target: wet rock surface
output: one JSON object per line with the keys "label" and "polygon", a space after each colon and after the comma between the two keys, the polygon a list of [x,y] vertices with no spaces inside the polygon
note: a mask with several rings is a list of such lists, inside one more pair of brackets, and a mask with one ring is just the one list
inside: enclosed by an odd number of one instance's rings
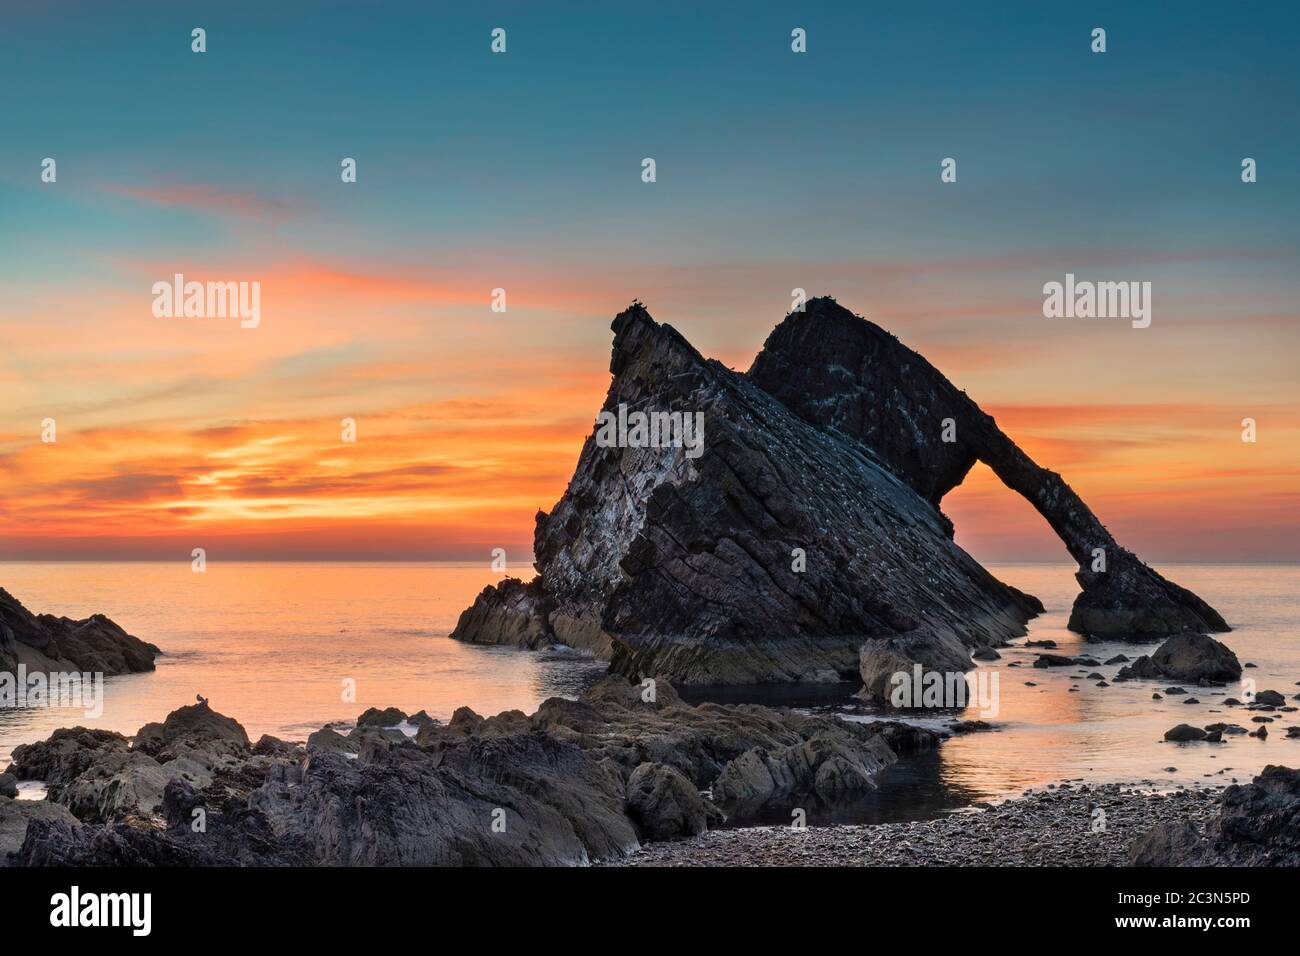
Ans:
{"label": "wet rock surface", "polygon": [[[729,816],[734,822],[783,800],[810,799],[833,803],[871,789],[899,754],[933,747],[938,735],[888,721],[867,725],[753,705],[684,704],[666,679],[635,683],[611,675],[578,700],[550,698],[531,716],[512,710],[486,719],[462,707],[447,725],[425,721],[414,738],[377,725],[393,715],[374,716],[344,736],[326,727],[305,746],[263,737],[253,748],[239,723],[201,704],[172,713],[164,722],[141,727],[133,748],[124,736],[75,728],[15,752],[15,767],[25,775],[49,773],[50,801],[68,813],[28,820],[14,862],[26,865],[569,865],[626,855],[643,841],[695,835]],[[712,787],[717,803],[703,795]]]}

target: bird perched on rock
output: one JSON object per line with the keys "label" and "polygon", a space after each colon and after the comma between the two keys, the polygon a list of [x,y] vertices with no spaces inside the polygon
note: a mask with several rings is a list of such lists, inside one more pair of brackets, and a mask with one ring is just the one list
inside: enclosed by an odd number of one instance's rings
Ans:
{"label": "bird perched on rock", "polygon": [[196,699],[199,705],[204,706],[208,706],[209,700],[200,694],[196,694]]}

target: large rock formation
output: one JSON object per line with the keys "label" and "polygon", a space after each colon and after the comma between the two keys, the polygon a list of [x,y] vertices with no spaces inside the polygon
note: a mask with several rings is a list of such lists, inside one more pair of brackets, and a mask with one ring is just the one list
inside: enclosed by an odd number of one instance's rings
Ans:
{"label": "large rock formation", "polygon": [[693,457],[685,447],[602,447],[595,433],[586,440],[568,490],[549,514],[538,514],[535,542],[538,577],[527,584],[512,580],[486,590],[462,616],[452,637],[479,642],[564,643],[610,658],[613,671],[631,675],[656,673],[687,683],[833,682],[858,676],[860,647],[869,639],[908,636],[917,647],[942,649],[968,666],[970,646],[998,644],[1025,632],[1024,624],[1042,605],[999,582],[952,542],[949,526],[936,509],[896,476],[859,440],[801,419],[748,378],[700,356],[674,329],[656,323],[639,304],[617,316],[606,411],[703,413],[704,453]]}
{"label": "large rock formation", "polygon": [[[792,313],[772,332],[748,375],[807,421],[853,437],[872,449],[893,472],[936,508],[947,493],[960,484],[976,461],[984,462],[1007,486],[1030,502],[1056,533],[1080,568],[1076,575],[1083,590],[1075,602],[1069,625],[1072,630],[1099,638],[1158,639],[1177,633],[1229,630],[1222,617],[1199,597],[1162,577],[1121,546],[1060,475],[1036,464],[966,395],[923,358],[880,327],[854,315],[828,297],[808,301],[805,313]],[[1104,552],[1106,571],[1092,572],[1096,548]],[[951,441],[943,441],[945,422],[950,422]]]}
{"label": "large rock formation", "polygon": [[157,647],[132,636],[108,618],[98,614],[80,621],[45,614],[34,615],[6,591],[0,587],[0,672],[15,673],[20,663],[30,672],[50,673],[56,672],[101,673],[107,676],[155,670],[154,657],[160,653]]}
{"label": "large rock formation", "polygon": [[[1149,637],[1227,627],[1205,602],[1161,577],[1119,546],[1059,476],[1038,467],[980,409],[918,355],[829,299],[815,299],[776,328],[747,376],[702,358],[672,327],[658,325],[638,303],[615,318],[611,385],[601,413],[704,413],[704,452],[693,456],[681,447],[604,447],[599,426],[584,444],[570,486],[551,512],[538,514],[534,546],[538,576],[527,583],[512,578],[485,590],[462,615],[453,638],[528,647],[562,644],[588,649],[623,674],[659,673],[686,683],[828,682],[869,674],[867,692],[881,696],[890,669],[918,662],[930,669],[968,668],[970,648],[993,646],[1020,634],[1041,603],[996,580],[952,542],[952,524],[937,510],[940,501],[980,459],[1039,509],[1078,560],[1091,569],[1095,547],[1106,550],[1107,572],[1082,571],[1072,626],[1095,635]],[[955,442],[940,440],[946,418],[955,429]]]}

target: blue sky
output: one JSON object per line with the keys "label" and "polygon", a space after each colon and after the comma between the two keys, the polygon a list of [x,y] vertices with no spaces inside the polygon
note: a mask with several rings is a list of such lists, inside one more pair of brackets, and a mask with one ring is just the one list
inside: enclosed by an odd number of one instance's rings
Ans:
{"label": "blue sky", "polygon": [[[1296,6],[1278,3],[727,4],[167,3],[0,3],[0,282],[0,344],[12,412],[0,422],[9,451],[25,449],[27,420],[40,409],[102,409],[79,427],[137,429],[163,418],[185,434],[220,424],[311,416],[359,406],[395,411],[420,394],[430,402],[478,401],[507,387],[549,397],[547,426],[574,431],[553,457],[569,463],[599,398],[611,316],[637,295],[708,354],[743,368],[790,305],[790,288],[833,294],[925,353],[983,404],[997,408],[1169,406],[1106,446],[1113,415],[1099,414],[1086,431],[1030,416],[1043,442],[1072,441],[1067,476],[1113,506],[1133,535],[1148,533],[1118,485],[1136,461],[1159,462],[1162,476],[1185,440],[1201,454],[1223,424],[1262,407],[1283,441],[1243,467],[1263,483],[1216,485],[1214,502],[1241,535],[1262,535],[1295,500],[1285,487],[1299,429],[1295,370],[1300,95]],[[151,280],[183,268],[266,277],[273,315],[255,340],[131,324]],[[1040,287],[1064,274],[1154,281],[1159,312],[1144,339],[1115,327],[1044,325]],[[367,382],[360,369],[414,357],[428,366],[402,380],[335,390],[321,412],[317,379]],[[163,413],[136,388],[177,389],[183,368],[214,398]],[[482,305],[496,285],[519,293],[508,322],[485,325]],[[539,473],[527,507],[550,504],[567,474]],[[998,556],[1038,555],[1053,544],[1011,536]],[[1170,531],[1154,544],[1177,557],[1195,543]],[[58,159],[58,186],[38,181],[44,156]],[[1240,183],[1243,156],[1258,160],[1259,183]],[[358,183],[340,183],[339,161],[357,158]],[[508,53],[489,53],[492,28],[507,29]],[[939,183],[942,158],[957,158],[958,182]],[[790,52],[792,28],[807,29],[808,54]],[[190,52],[192,27],[206,28],[208,53]],[[658,182],[640,182],[644,156],[656,158]],[[1089,50],[1095,26],[1107,29],[1107,53]],[[89,394],[69,397],[69,379],[80,377]],[[40,483],[35,465],[10,479]],[[1189,477],[1200,495],[1211,477]],[[1266,502],[1244,517],[1245,499]]]}

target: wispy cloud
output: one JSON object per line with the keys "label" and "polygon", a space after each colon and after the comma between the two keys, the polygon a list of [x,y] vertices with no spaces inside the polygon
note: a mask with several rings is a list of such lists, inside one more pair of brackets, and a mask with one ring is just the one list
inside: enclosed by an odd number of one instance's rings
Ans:
{"label": "wispy cloud", "polygon": [[103,186],[106,191],[158,206],[206,215],[246,220],[263,220],[278,223],[301,214],[302,207],[279,198],[241,190],[237,191],[213,184],[197,183],[171,183],[140,185],[113,183]]}

